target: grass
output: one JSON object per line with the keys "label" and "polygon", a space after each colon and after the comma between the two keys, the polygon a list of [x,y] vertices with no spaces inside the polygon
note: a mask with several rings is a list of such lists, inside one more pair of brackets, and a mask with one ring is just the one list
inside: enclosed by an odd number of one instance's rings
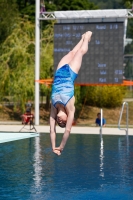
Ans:
{"label": "grass", "polygon": [[[82,110],[82,112],[80,116],[77,120],[77,124],[82,125],[87,125],[91,126],[95,124],[95,120],[98,112],[100,112],[100,108],[88,106],[84,106],[86,107]],[[108,126],[112,126],[116,127],[118,124],[119,119],[120,115],[120,113],[122,106],[120,107],[114,108],[112,109],[102,108],[103,110],[103,116],[106,120],[106,122]],[[133,102],[129,102],[128,105],[129,120],[129,124],[132,125],[133,123],[133,114],[132,116],[133,110]],[[121,121],[121,125],[125,125],[126,123],[126,107],[125,105],[123,112],[122,118]]]}
{"label": "grass", "polygon": [[131,88],[127,90],[125,94],[125,98],[133,98],[133,87],[131,85]]}

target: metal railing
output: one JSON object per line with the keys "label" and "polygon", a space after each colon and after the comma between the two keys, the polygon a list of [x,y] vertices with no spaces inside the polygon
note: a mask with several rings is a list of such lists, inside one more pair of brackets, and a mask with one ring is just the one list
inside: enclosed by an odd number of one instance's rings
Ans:
{"label": "metal railing", "polygon": [[[118,125],[118,128],[121,130],[125,130],[126,131],[126,135],[128,135],[128,103],[127,102],[123,102],[122,108],[120,114]],[[125,128],[121,128],[120,125],[121,121],[124,108],[125,104],[126,106],[126,130]]]}
{"label": "metal railing", "polygon": [[103,122],[103,111],[102,108],[100,112],[101,114],[101,120],[99,133],[102,134],[102,130]]}
{"label": "metal railing", "polygon": [[[70,13],[66,11],[54,11],[50,12],[44,11],[40,11],[40,15],[39,20],[49,20],[70,19],[70,16],[69,17]],[[102,18],[102,21],[105,17],[106,19],[109,18],[111,19],[112,18],[118,19],[116,18],[133,18],[133,13],[132,9],[127,9],[127,13],[126,14],[122,16],[116,13],[116,12],[115,10],[115,14],[111,16],[112,15],[108,15],[104,13],[104,10],[102,11],[103,15],[99,15],[98,14],[97,19],[100,18],[98,19]],[[86,16],[84,18],[82,14],[78,16],[76,14],[74,18],[74,15],[71,19],[79,19],[88,18],[89,19],[94,18],[95,15],[93,13],[93,16],[91,12],[90,14],[88,9],[87,13],[89,13],[87,18]],[[60,15],[57,15],[57,13],[60,13]],[[62,14],[66,13],[65,14],[65,15]],[[94,11],[95,13],[95,10]]]}

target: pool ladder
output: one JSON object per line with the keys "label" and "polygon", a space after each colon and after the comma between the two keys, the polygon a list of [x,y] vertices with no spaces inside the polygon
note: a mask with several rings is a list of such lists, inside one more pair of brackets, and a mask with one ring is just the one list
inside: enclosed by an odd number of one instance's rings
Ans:
{"label": "pool ladder", "polygon": [[[127,102],[123,102],[122,108],[120,114],[118,125],[118,128],[121,130],[125,130],[127,136],[128,134],[128,103]],[[123,112],[125,104],[126,106],[126,129],[124,128],[120,128],[120,125]]]}

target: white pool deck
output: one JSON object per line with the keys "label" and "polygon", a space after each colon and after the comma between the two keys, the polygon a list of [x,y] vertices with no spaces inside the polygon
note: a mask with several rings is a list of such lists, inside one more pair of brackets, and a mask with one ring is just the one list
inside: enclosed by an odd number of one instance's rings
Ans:
{"label": "white pool deck", "polygon": [[[99,134],[99,132],[100,128],[98,127],[80,126],[73,126],[71,130],[71,133],[76,134]],[[103,127],[102,130],[102,134],[113,135],[125,135],[125,131],[123,130],[117,129],[119,128]],[[0,132],[16,132],[18,133],[22,127],[22,125],[18,125],[12,124],[14,125],[0,125]],[[49,133],[50,127],[48,126],[38,125],[40,126],[35,126],[36,129],[38,133]],[[57,126],[56,128],[56,132],[59,133],[63,133],[65,129],[63,128],[61,128]],[[133,128],[129,128],[128,130],[128,134],[131,135],[133,135]],[[21,131],[26,132],[31,132],[24,129]],[[30,131],[33,132],[34,132],[34,130]],[[125,127],[121,127],[124,128],[125,130]]]}
{"label": "white pool deck", "polygon": [[[19,132],[22,127],[22,125],[7,125],[3,124],[5,125],[0,125],[0,143],[2,143],[17,140],[29,138],[33,137],[37,137],[42,133],[49,133],[50,126],[42,126],[44,125],[39,126],[35,126],[37,133],[33,132],[35,131],[33,129],[30,133],[30,129],[28,132],[27,129],[25,129],[21,130],[24,132]],[[71,134],[99,134],[100,132],[99,133],[100,128],[98,127],[85,127],[73,126],[71,132]],[[105,135],[126,135],[126,134],[125,130],[119,130],[118,128],[114,128],[104,127],[102,129],[102,134]],[[57,133],[63,133],[64,131],[65,130],[57,126],[56,129]],[[133,128],[129,128],[128,131],[128,135],[133,135]]]}

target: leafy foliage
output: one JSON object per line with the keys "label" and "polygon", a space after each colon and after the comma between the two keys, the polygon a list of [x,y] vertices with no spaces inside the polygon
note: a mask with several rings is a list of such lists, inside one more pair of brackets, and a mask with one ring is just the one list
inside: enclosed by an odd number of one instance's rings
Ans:
{"label": "leafy foliage", "polygon": [[6,1],[0,0],[0,43],[1,43],[5,40],[8,35],[10,35],[12,31],[15,27],[17,22],[18,14],[17,7],[15,3],[15,0],[9,0],[11,1],[5,0]]}
{"label": "leafy foliage", "polygon": [[[0,15],[1,19],[0,30],[0,38],[1,42],[0,55],[0,74],[1,84],[0,97],[7,96],[11,96],[13,102],[18,102],[22,110],[23,110],[28,99],[34,100],[34,87],[35,79],[34,75],[35,57],[35,37],[34,33],[35,28],[33,23],[35,19],[35,0],[14,0],[8,1],[6,0],[3,5],[3,0],[0,0],[1,10]],[[76,99],[76,104],[80,103],[81,105],[85,102],[89,105],[96,105],[102,107],[114,107],[121,104],[124,92],[124,87],[108,86],[100,87],[76,87],[75,91]],[[53,77],[53,22],[49,22],[48,24],[44,23],[42,25],[40,47],[41,45],[40,64],[40,79],[49,78]],[[96,0],[92,2],[87,0],[59,0],[45,0],[46,11],[63,10],[81,10],[96,9],[99,7],[93,3],[99,2],[98,6],[101,1]],[[125,0],[125,4],[121,5],[122,0],[118,0],[114,1],[109,0],[107,1],[103,0],[102,2],[108,6],[107,8],[113,8],[110,6],[116,6],[116,8],[120,6],[127,5]],[[40,91],[41,95],[47,96],[47,100],[50,102],[49,100],[51,89],[45,85],[40,85]],[[128,35],[132,36],[132,27],[131,25],[128,31]],[[23,18],[18,18],[18,13],[16,3],[20,13]],[[127,52],[132,50],[127,48]],[[24,16],[26,15],[30,16],[27,18]]]}
{"label": "leafy foliage", "polygon": [[92,2],[100,8],[98,9],[119,9],[124,8],[124,5],[123,0],[91,0],[91,2]]}
{"label": "leafy foliage", "polygon": [[24,16],[26,15],[30,18],[28,19],[31,20],[34,24],[35,20],[35,0],[16,0],[16,2],[18,6],[19,11],[23,17]]}
{"label": "leafy foliage", "polygon": [[125,8],[131,9],[132,7],[132,0],[122,0],[122,2]]}
{"label": "leafy foliage", "polygon": [[[52,21],[50,24],[46,26],[44,30],[42,30],[41,44],[40,63],[40,79],[45,79],[52,78],[53,76],[53,33],[53,27],[54,23]],[[48,85],[42,85],[41,83],[40,88],[41,92],[41,96],[46,96],[46,102],[48,109],[49,107],[50,101],[51,87],[46,86]]]}
{"label": "leafy foliage", "polygon": [[34,54],[29,54],[27,51],[27,47],[32,43],[34,43],[34,26],[32,25],[27,21],[28,22],[20,22],[9,37],[8,37],[2,45],[2,54],[0,57],[0,77],[2,82],[1,87],[1,95],[5,96],[6,95],[12,96],[14,99],[12,100],[19,102],[22,106],[23,109],[24,107],[24,103],[26,100],[27,96],[33,95],[34,75],[33,71],[34,67]]}
{"label": "leafy foliage", "polygon": [[[17,25],[17,26],[12,33],[5,41],[2,45],[1,51],[2,53],[0,57],[0,70],[1,88],[0,95],[3,96],[12,96],[14,102],[19,102],[23,111],[25,103],[29,98],[33,100],[34,98],[34,77],[35,55],[34,51],[35,47],[34,41],[35,39],[34,30],[35,28],[33,24],[26,20],[27,21],[21,21]],[[43,39],[43,35],[45,36],[50,32],[51,28],[52,27],[46,27],[46,31],[45,29],[42,36],[42,40],[45,41],[43,45],[45,46],[45,51],[46,57],[45,55],[44,59],[48,57],[49,61],[41,63],[41,70],[43,78],[51,77],[52,58],[50,58],[50,57],[52,50],[51,38],[53,37],[51,34],[50,39],[48,38]]]}
{"label": "leafy foliage", "polygon": [[128,80],[133,80],[133,58],[131,57],[130,59],[128,58],[127,62],[125,62],[126,65],[124,71],[124,77]]}
{"label": "leafy foliage", "polygon": [[103,107],[114,108],[121,105],[126,89],[125,87],[121,86],[87,86],[89,87],[82,86],[80,92],[80,102],[83,104],[94,106]]}
{"label": "leafy foliage", "polygon": [[[72,10],[82,10],[93,9],[97,9],[98,7],[91,2],[87,0],[72,0],[74,1],[68,0],[54,0],[48,1],[50,0],[46,0],[44,1],[43,0],[39,1],[43,4],[45,3],[46,11],[51,11]],[[25,15],[29,16],[29,18],[33,23],[35,20],[35,0],[16,0],[16,2],[18,6],[19,10],[23,17],[23,15]]]}
{"label": "leafy foliage", "polygon": [[127,44],[125,47],[125,54],[133,54],[133,41],[131,44]]}
{"label": "leafy foliage", "polygon": [[127,38],[133,38],[133,19],[131,18],[132,19],[128,19],[127,34],[126,32]]}
{"label": "leafy foliage", "polygon": [[[94,5],[95,4],[87,0],[72,0],[74,1],[68,0],[63,0],[57,1],[59,0],[53,0],[55,1],[51,1],[53,5],[54,4],[56,6],[56,10],[60,11],[61,10],[65,10],[63,11],[68,10],[82,10],[93,9],[97,9],[98,7]],[[49,11],[49,5],[50,4],[46,3],[46,9],[48,8]],[[47,0],[46,2],[48,2]]]}

